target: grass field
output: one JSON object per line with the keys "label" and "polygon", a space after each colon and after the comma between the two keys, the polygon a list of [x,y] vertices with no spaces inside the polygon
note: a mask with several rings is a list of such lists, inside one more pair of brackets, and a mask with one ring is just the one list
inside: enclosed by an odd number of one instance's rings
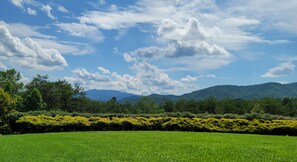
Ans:
{"label": "grass field", "polygon": [[281,136],[249,135],[245,134],[212,133],[190,132],[169,132],[149,131],[145,132],[135,131],[113,131],[111,132],[80,132],[58,133],[36,134],[12,135],[0,136],[0,161],[43,161],[122,161],[254,161],[297,161],[297,137]]}

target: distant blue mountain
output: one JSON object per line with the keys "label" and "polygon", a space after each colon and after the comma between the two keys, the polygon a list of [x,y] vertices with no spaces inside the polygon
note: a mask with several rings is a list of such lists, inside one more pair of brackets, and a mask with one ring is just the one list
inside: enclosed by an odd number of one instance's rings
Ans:
{"label": "distant blue mountain", "polygon": [[[218,99],[223,99],[227,98],[232,99],[245,99],[247,100],[268,97],[282,98],[289,97],[297,97],[297,83],[284,84],[276,83],[266,83],[262,84],[245,86],[227,85],[223,85],[215,86],[195,91],[191,92],[192,93],[184,94],[179,96],[173,95],[163,95],[153,94],[148,96],[157,103],[161,103],[162,101],[170,99],[170,100],[189,99],[197,100],[201,100],[205,99],[209,97],[214,97]],[[87,96],[91,99],[106,101],[115,96],[119,102],[127,102],[136,103],[141,97],[141,96],[133,94],[116,91],[104,90],[87,90]]]}
{"label": "distant blue mountain", "polygon": [[272,82],[268,83],[253,85],[245,86],[227,85],[223,85],[211,87],[196,91],[186,94],[180,96],[180,98],[189,99],[193,99],[198,100],[205,99],[209,97],[214,97],[218,99],[222,99],[227,98],[234,99],[238,98],[247,100],[260,98],[269,97],[281,98],[290,97],[297,97],[297,83],[285,84],[283,84]]}
{"label": "distant blue mountain", "polygon": [[92,90],[87,90],[86,93],[86,97],[90,98],[88,99],[103,101],[107,101],[111,99],[112,97],[116,97],[118,101],[124,99],[122,98],[137,97],[139,96],[134,94],[119,91],[113,90],[104,90],[90,89]]}

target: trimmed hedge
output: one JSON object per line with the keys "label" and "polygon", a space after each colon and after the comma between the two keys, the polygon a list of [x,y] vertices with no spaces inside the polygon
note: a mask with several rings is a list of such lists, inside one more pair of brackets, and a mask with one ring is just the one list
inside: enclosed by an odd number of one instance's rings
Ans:
{"label": "trimmed hedge", "polygon": [[19,118],[16,122],[12,130],[13,132],[26,133],[60,132],[65,131],[88,131],[111,130],[153,130],[176,131],[196,131],[219,132],[246,133],[266,134],[285,135],[297,135],[297,120],[272,120],[254,119],[250,120],[246,119],[211,118],[196,118],[162,117],[94,117],[72,116],[48,116],[41,115],[37,116],[24,116]]}
{"label": "trimmed hedge", "polygon": [[107,114],[97,113],[93,113],[71,112],[67,112],[59,110],[53,110],[49,111],[43,110],[39,110],[39,111],[17,112],[13,112],[7,115],[6,118],[11,121],[15,121],[19,118],[23,116],[36,116],[40,115],[51,116],[68,116],[66,115],[73,116],[81,116],[90,118],[91,117],[144,117],[148,118],[155,117],[177,117],[182,118],[180,117],[189,118],[216,118],[245,119],[249,119],[247,120],[255,119],[276,120],[281,120],[286,119],[290,120],[292,119],[297,120],[297,118],[295,117],[284,116],[268,114],[264,113],[265,114],[259,113],[247,113],[242,115],[234,114],[208,114],[210,113],[195,114],[188,112],[171,112],[156,114],[123,114],[111,113]]}

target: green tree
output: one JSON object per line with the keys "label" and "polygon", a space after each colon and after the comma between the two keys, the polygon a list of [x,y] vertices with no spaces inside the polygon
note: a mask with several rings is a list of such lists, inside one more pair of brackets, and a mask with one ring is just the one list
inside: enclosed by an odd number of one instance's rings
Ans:
{"label": "green tree", "polygon": [[19,93],[23,88],[23,84],[24,83],[20,82],[21,77],[20,73],[15,70],[16,69],[10,69],[12,70],[0,71],[0,88],[1,88],[5,91],[11,95],[18,95]]}
{"label": "green tree", "polygon": [[79,111],[84,109],[83,104],[83,103],[87,101],[86,94],[84,91],[84,90],[79,84],[75,84],[74,86],[73,93],[73,104],[72,104],[75,109],[75,111]]}
{"label": "green tree", "polygon": [[0,71],[0,88],[1,88],[10,95],[11,95],[12,98],[14,98],[15,104],[15,108],[19,109],[19,108],[23,106],[21,105],[22,101],[21,93],[22,93],[24,85],[21,81],[20,83],[21,75],[21,74],[14,69],[10,69],[12,70]]}
{"label": "green tree", "polygon": [[37,75],[30,83],[26,85],[26,90],[31,92],[33,88],[37,88],[40,92],[43,100],[46,104],[46,109],[49,110],[55,109],[59,109],[67,111],[71,111],[76,110],[76,107],[73,107],[73,100],[75,96],[83,96],[80,87],[75,87],[78,89],[74,89],[70,83],[65,80],[60,80],[55,82],[51,82],[48,80],[48,76]]}
{"label": "green tree", "polygon": [[10,96],[12,95],[10,95],[1,88],[0,89],[0,133],[2,133],[6,131],[8,126],[7,123],[4,118],[8,113],[14,109],[15,109],[16,103],[16,101]]}
{"label": "green tree", "polygon": [[281,110],[280,111],[281,105],[281,101],[275,98],[270,97],[267,97],[260,99],[261,108],[262,106],[263,108],[266,113],[273,114],[280,114]]}
{"label": "green tree", "polygon": [[251,111],[251,113],[264,113],[265,112],[263,107],[260,107],[262,106],[258,103],[256,103]]}
{"label": "green tree", "polygon": [[291,98],[287,97],[283,99],[282,104],[285,110],[285,114],[283,115],[296,116],[297,114],[297,100],[293,98]]}
{"label": "green tree", "polygon": [[26,97],[24,99],[24,110],[28,111],[31,110],[40,110],[44,109],[45,105],[45,103],[44,103],[40,92],[37,88],[33,88],[33,89],[26,93]]}
{"label": "green tree", "polygon": [[119,103],[117,101],[116,97],[112,97],[109,101],[107,101],[106,105],[107,103],[107,111],[110,113],[119,113]]}
{"label": "green tree", "polygon": [[155,104],[151,98],[144,96],[142,97],[141,97],[137,104],[138,112],[139,113],[152,113],[152,114],[156,113],[160,113],[164,112],[164,109],[160,108],[157,104]]}
{"label": "green tree", "polygon": [[182,112],[185,111],[187,102],[185,99],[179,99],[176,103],[176,105],[175,103],[176,111]]}
{"label": "green tree", "polygon": [[41,94],[42,98],[44,102],[45,104],[46,102],[46,106],[45,108],[49,110],[50,109],[52,109],[52,104],[54,104],[58,101],[53,100],[53,97],[55,97],[53,91],[54,91],[52,83],[48,80],[48,76],[47,75],[43,76],[42,75],[38,75],[32,79],[32,81],[25,86],[26,90],[26,92],[29,92],[33,90],[34,88],[38,89]]}
{"label": "green tree", "polygon": [[166,100],[161,104],[161,108],[164,109],[165,112],[174,112],[175,108],[175,106],[173,102],[171,101],[173,100],[168,100],[170,99]]}
{"label": "green tree", "polygon": [[205,100],[204,101],[204,106],[205,112],[214,113],[217,105],[217,101],[214,97],[210,97]]}
{"label": "green tree", "polygon": [[71,102],[73,98],[74,94],[74,90],[71,84],[65,80],[61,81],[58,81],[53,83],[53,90],[55,91],[52,93],[56,95],[51,97],[55,98],[55,96],[57,101],[57,106],[54,106],[57,108],[68,111],[73,111],[73,108],[71,106]]}

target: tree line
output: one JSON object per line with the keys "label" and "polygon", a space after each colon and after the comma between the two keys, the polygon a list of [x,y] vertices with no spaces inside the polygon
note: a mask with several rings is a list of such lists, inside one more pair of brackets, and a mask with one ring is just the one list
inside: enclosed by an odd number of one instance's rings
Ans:
{"label": "tree line", "polygon": [[269,97],[251,100],[233,99],[228,99],[228,98],[221,100],[211,97],[204,100],[192,100],[182,99],[175,101],[167,99],[158,104],[153,101],[153,99],[145,96],[141,97],[137,103],[119,103],[115,97],[112,98],[106,102],[90,100],[85,95],[84,89],[78,84],[72,85],[67,80],[50,81],[48,76],[36,75],[29,83],[25,84],[20,81],[21,77],[20,73],[13,69],[0,72],[0,117],[14,110],[23,112],[41,110],[60,110],[70,112],[106,113],[142,114],[155,114],[167,112],[189,112],[197,114],[200,113],[223,114],[228,113],[234,114],[257,113],[267,113],[276,115],[291,116],[297,116],[297,99],[287,97],[282,99]]}

